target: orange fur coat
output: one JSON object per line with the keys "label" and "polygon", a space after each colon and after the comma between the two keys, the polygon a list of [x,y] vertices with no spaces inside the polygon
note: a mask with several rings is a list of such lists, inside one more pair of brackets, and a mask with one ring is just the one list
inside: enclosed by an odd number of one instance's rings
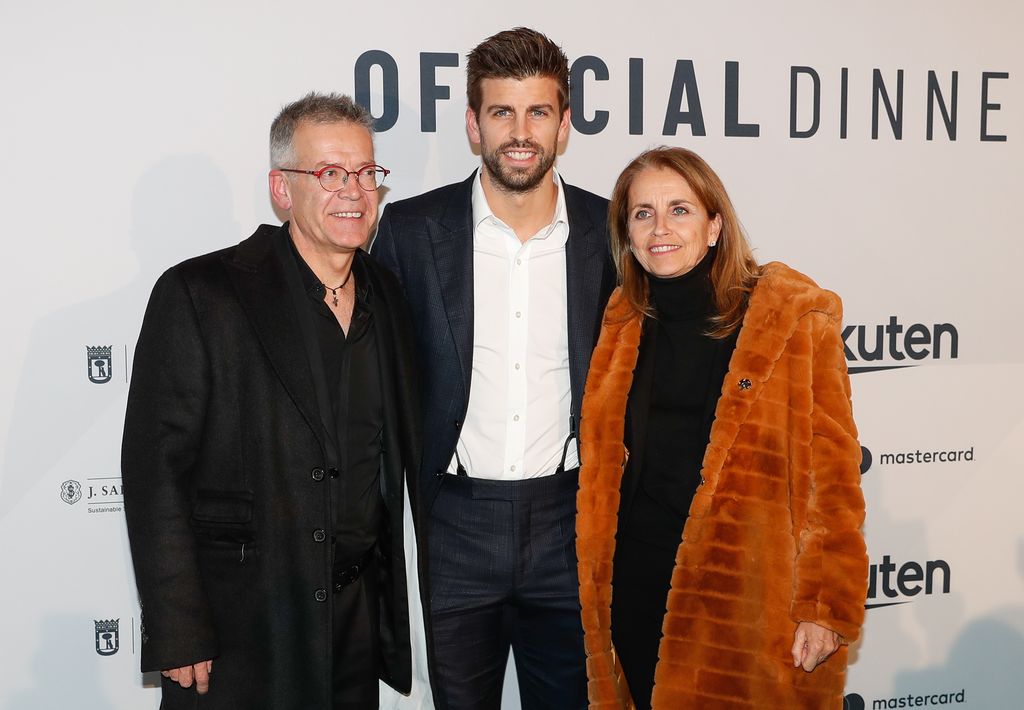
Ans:
{"label": "orange fur coat", "polygon": [[[856,639],[863,620],[867,581],[867,558],[861,528],[865,513],[859,473],[860,449],[852,416],[849,383],[840,332],[841,304],[836,294],[818,288],[809,278],[777,262],[766,265],[751,297],[720,396],[698,488],[678,548],[659,649],[652,703],[655,710],[842,708],[847,645],[810,673],[793,667],[791,649],[797,622],[810,621],[836,631],[846,644]],[[637,357],[643,318],[633,316],[617,290],[610,299],[586,386],[581,419],[582,463],[578,496],[577,553],[591,708],[630,708],[632,703],[612,645],[610,622],[611,585],[620,485],[626,453],[623,443],[625,410]]]}

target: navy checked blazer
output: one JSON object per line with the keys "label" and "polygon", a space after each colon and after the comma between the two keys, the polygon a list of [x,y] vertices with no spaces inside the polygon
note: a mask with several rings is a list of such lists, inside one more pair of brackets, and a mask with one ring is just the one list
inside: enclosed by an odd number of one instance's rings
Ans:
{"label": "navy checked blazer", "polygon": [[[388,205],[384,212],[370,253],[397,276],[410,304],[423,386],[424,420],[424,447],[421,471],[421,512],[428,512],[454,453],[467,410],[472,369],[473,333],[473,249],[472,192],[475,173],[466,180]],[[608,200],[562,182],[570,230],[566,246],[568,326],[572,412],[577,424],[592,350],[596,343],[606,302],[615,284],[615,273],[610,254],[607,227]]]}

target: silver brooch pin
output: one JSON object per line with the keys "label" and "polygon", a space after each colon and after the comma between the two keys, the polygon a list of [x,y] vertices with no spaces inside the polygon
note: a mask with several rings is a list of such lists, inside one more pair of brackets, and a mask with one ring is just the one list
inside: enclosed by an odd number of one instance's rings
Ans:
{"label": "silver brooch pin", "polygon": [[747,390],[751,388],[752,384],[751,380],[747,378],[744,378],[739,381],[739,387],[743,390]]}

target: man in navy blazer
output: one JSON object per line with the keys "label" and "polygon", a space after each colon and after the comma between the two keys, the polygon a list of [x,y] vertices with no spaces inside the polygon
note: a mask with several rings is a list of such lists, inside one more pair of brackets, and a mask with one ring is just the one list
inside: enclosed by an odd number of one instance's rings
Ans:
{"label": "man in navy blazer", "polygon": [[605,304],[616,278],[608,253],[607,200],[564,183],[553,168],[558,146],[569,136],[568,61],[559,47],[539,32],[520,27],[488,38],[469,54],[466,121],[470,140],[480,148],[482,167],[466,180],[390,205],[384,212],[371,253],[396,274],[410,302],[424,388],[424,450],[420,484],[427,543],[433,679],[437,704],[452,709],[498,709],[509,648],[514,652],[523,708],[584,708],[587,702],[585,660],[580,621],[574,540],[575,499],[579,461],[575,437],[585,380]]}

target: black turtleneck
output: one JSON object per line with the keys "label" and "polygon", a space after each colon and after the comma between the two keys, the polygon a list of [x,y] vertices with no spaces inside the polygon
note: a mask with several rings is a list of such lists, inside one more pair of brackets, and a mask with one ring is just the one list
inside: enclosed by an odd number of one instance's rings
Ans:
{"label": "black turtleneck", "polygon": [[648,276],[650,299],[656,316],[645,321],[635,377],[629,400],[627,445],[633,453],[623,483],[623,495],[613,569],[612,636],[637,708],[649,708],[658,648],[675,556],[693,496],[700,482],[700,471],[719,394],[736,338],[714,339],[706,334],[715,311],[710,276],[715,250],[711,250],[698,265],[682,276],[666,279]]}
{"label": "black turtleneck", "polygon": [[[654,329],[654,366],[638,495],[631,518],[634,523],[650,529],[640,532],[646,541],[675,549],[695,491],[700,481],[700,469],[707,442],[708,404],[709,393],[721,391],[721,378],[714,382],[715,362],[719,342],[706,334],[715,311],[709,274],[714,253],[710,251],[698,265],[682,276],[666,279],[648,276],[651,303],[656,316],[648,325]],[[644,512],[635,509],[640,504]]]}

